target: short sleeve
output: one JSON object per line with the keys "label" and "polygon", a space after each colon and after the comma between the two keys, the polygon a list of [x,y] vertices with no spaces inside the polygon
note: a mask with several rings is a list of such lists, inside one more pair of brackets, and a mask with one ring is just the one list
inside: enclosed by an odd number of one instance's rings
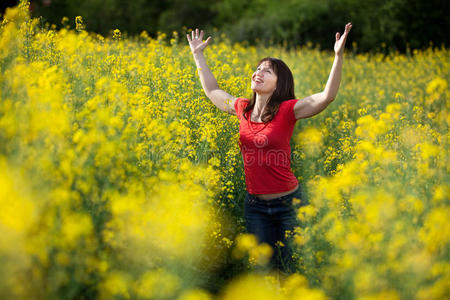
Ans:
{"label": "short sleeve", "polygon": [[239,120],[241,115],[245,107],[245,104],[248,103],[245,98],[238,98],[235,100],[234,107],[236,112],[236,116],[237,116]]}
{"label": "short sleeve", "polygon": [[298,100],[299,99],[291,99],[293,100],[288,100],[286,104],[286,110],[287,118],[290,122],[295,124],[297,120],[295,116],[294,107]]}

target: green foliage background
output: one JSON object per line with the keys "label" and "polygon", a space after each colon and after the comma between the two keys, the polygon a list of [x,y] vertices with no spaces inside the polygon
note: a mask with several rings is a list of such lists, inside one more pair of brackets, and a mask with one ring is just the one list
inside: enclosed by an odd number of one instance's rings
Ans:
{"label": "green foliage background", "polygon": [[299,45],[303,45],[309,42],[323,49],[333,48],[334,34],[338,31],[342,32],[346,23],[350,21],[354,25],[349,40],[348,47],[357,52],[386,52],[391,49],[406,52],[410,48],[428,48],[431,42],[435,45],[449,45],[449,36],[443,28],[450,28],[450,19],[446,11],[449,11],[449,2],[440,0],[319,0],[251,0],[247,1],[235,0],[187,0],[136,0],[132,1],[114,0],[53,0],[50,5],[44,6],[41,1],[34,1],[34,16],[42,16],[43,23],[61,24],[61,17],[66,16],[73,22],[76,16],[81,15],[85,21],[87,30],[97,32],[103,35],[112,35],[110,30],[116,28],[131,35],[138,34],[145,30],[154,38],[159,30],[171,36],[173,31],[183,32],[196,27],[204,29],[208,35],[219,36],[218,32],[225,32],[232,42],[240,42],[247,41],[251,44],[283,44],[290,48]]}

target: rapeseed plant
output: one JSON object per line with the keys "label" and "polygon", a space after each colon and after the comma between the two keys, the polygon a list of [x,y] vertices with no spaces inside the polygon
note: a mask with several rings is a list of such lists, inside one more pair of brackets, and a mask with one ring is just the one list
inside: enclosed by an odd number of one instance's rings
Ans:
{"label": "rapeseed plant", "polygon": [[[29,17],[25,0],[19,7],[7,10],[0,27],[0,232],[0,295],[4,298],[29,299],[65,298],[142,299],[199,299],[257,297],[275,299],[395,298],[438,299],[448,294],[449,268],[449,212],[448,145],[449,51],[445,49],[414,50],[411,54],[346,54],[342,85],[337,98],[322,114],[297,122],[292,145],[292,167],[306,190],[311,204],[300,208],[298,215],[302,225],[292,233],[299,263],[297,273],[285,278],[251,273],[252,267],[264,267],[272,254],[270,249],[243,232],[242,204],[245,194],[242,160],[239,151],[237,118],[218,111],[202,92],[188,45],[179,44],[176,32],[167,44],[163,33],[153,40],[144,32],[136,38],[123,37],[118,28],[111,38],[85,32],[82,16],[75,19],[75,29],[39,27],[37,20]],[[207,48],[208,61],[222,89],[236,96],[250,96],[250,79],[255,64],[261,57],[277,55],[291,67],[296,83],[296,96],[301,98],[322,89],[332,62],[330,53],[305,46],[289,52],[280,48],[231,45],[222,34],[221,41]],[[227,269],[228,278],[221,278]]]}

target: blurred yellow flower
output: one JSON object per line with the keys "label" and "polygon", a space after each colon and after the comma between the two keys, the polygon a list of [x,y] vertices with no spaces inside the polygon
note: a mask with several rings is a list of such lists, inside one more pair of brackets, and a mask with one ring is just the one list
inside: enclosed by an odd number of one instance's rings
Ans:
{"label": "blurred yellow flower", "polygon": [[126,299],[130,299],[129,286],[131,282],[129,277],[125,274],[120,272],[112,272],[106,276],[104,280],[100,283],[99,287],[100,293],[100,299],[110,299],[116,297],[122,297]]}
{"label": "blurred yellow flower", "polygon": [[305,129],[296,136],[296,142],[302,146],[307,154],[312,156],[321,154],[320,153],[321,149],[323,145],[323,136],[321,132],[321,131],[314,127],[308,127]]}
{"label": "blurred yellow flower", "polygon": [[178,296],[178,300],[212,300],[213,298],[211,294],[203,290],[196,289],[194,290],[189,290],[185,292],[179,297]]}

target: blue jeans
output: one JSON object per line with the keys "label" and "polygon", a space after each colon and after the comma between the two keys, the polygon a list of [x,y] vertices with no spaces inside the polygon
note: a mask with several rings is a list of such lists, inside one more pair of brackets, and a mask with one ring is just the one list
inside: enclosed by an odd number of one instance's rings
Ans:
{"label": "blue jeans", "polygon": [[[246,192],[244,206],[244,210],[247,232],[256,235],[260,243],[266,243],[270,245],[274,251],[269,264],[270,268],[280,270],[286,273],[291,273],[295,272],[296,263],[293,257],[292,240],[286,237],[286,230],[293,232],[294,228],[301,225],[297,217],[297,210],[300,206],[304,206],[309,203],[304,196],[299,184],[298,189],[290,194],[273,199],[268,200],[264,200]],[[293,198],[301,199],[301,203],[294,203]],[[276,241],[281,241],[284,246],[280,246]]]}

